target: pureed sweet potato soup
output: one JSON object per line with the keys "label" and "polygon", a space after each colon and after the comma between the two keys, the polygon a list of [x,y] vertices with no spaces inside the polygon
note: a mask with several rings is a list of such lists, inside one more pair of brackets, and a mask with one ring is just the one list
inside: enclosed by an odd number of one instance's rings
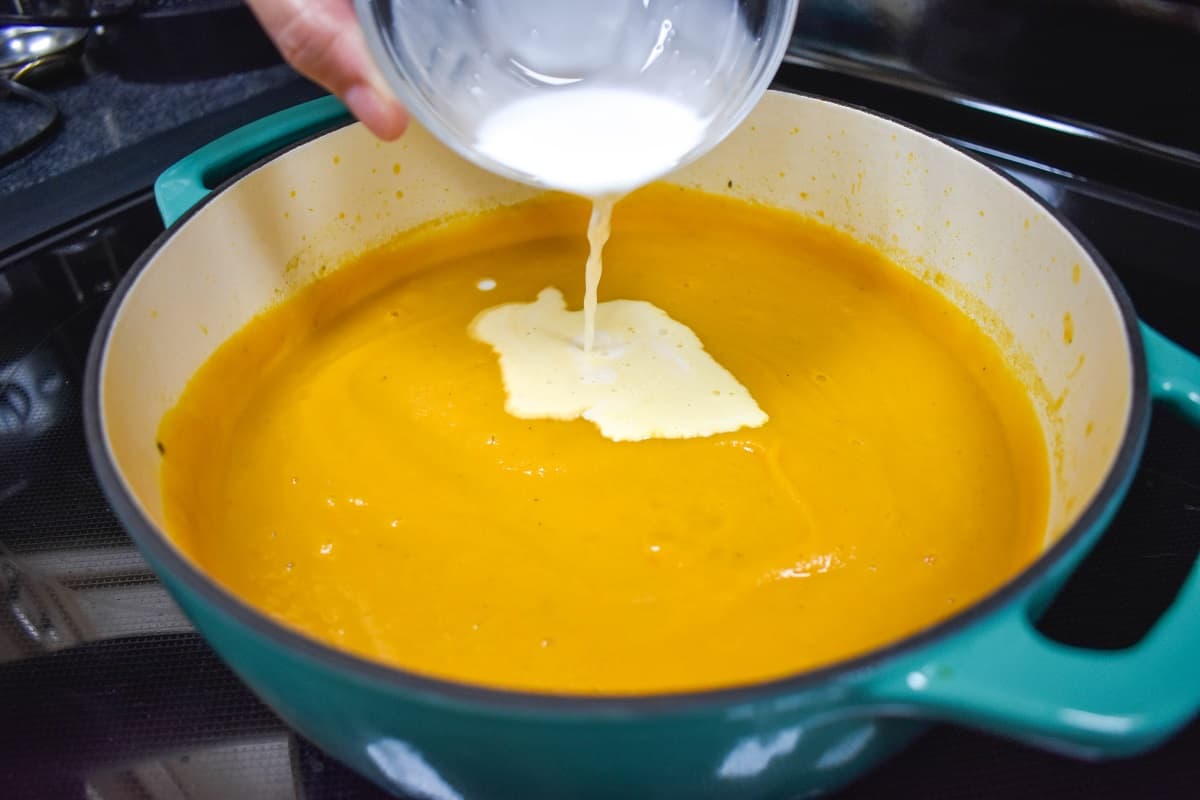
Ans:
{"label": "pureed sweet potato soup", "polygon": [[415,672],[489,686],[561,693],[632,694],[728,686],[795,673],[877,648],[954,613],[1021,570],[1040,550],[1049,494],[1045,446],[1031,400],[995,345],[957,307],[881,254],[810,219],[727,199],[656,185],[618,204],[607,249],[595,348],[585,357],[580,342],[587,203],[558,196],[416,230],[302,290],[245,326],[200,369],[161,426],[162,482],[170,535],[198,564],[232,592],[279,620],[332,645]]}

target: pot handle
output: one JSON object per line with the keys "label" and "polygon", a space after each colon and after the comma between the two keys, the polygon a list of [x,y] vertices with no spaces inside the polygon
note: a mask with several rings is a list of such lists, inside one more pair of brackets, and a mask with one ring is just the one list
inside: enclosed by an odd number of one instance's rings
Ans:
{"label": "pot handle", "polygon": [[243,126],[205,145],[165,170],[156,180],[154,189],[157,205],[165,225],[169,227],[225,180],[261,158],[305,137],[351,119],[349,112],[336,97],[324,96],[283,110]]}
{"label": "pot handle", "polygon": [[[892,671],[869,691],[872,699],[901,713],[933,717],[984,729],[1085,758],[1134,755],[1157,745],[1186,724],[1200,709],[1200,560],[1192,568],[1172,604],[1139,643],[1120,651],[1099,651],[1063,645],[1041,635],[1032,623],[1041,598],[1029,591],[1021,599],[998,610],[941,645]],[[1200,358],[1142,324],[1152,399],[1173,406],[1195,425],[1200,426]],[[1099,524],[1106,525],[1117,509],[1109,509]]]}

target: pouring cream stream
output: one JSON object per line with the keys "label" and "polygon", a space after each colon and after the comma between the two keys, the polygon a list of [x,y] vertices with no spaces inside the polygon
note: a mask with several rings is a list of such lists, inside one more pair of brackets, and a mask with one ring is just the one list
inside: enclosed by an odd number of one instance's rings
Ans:
{"label": "pouring cream stream", "polygon": [[[632,90],[579,87],[565,87],[514,102],[489,116],[481,125],[476,146],[484,155],[537,178],[547,187],[583,195],[591,200],[581,342],[563,333],[576,325],[565,304],[546,296],[549,287],[533,303],[501,305],[483,312],[472,325],[472,334],[498,352],[508,398],[507,411],[521,417],[570,419],[581,417],[595,422],[606,437],[618,440],[697,437],[762,425],[768,419],[745,389],[704,351],[702,343],[690,330],[650,304],[622,300],[598,305],[603,249],[609,235],[613,207],[623,195],[658,178],[678,165],[703,139],[707,122],[687,107],[666,98]],[[608,333],[607,346],[597,350],[597,318],[609,319],[620,327]],[[617,408],[624,423],[620,424],[612,417]],[[569,351],[582,349],[579,359]]]}

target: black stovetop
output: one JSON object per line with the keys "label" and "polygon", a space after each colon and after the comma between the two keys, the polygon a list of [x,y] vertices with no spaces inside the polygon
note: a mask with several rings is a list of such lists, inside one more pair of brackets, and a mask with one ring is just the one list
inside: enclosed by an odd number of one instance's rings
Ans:
{"label": "black stovetop", "polygon": [[[194,632],[125,536],[99,492],[87,459],[81,427],[80,384],[85,355],[99,315],[117,279],[161,228],[146,181],[131,191],[84,187],[92,203],[50,231],[0,250],[0,677],[0,797],[117,800],[140,798],[371,798],[380,792],[293,733],[247,691]],[[1006,170],[1073,220],[1115,267],[1144,319],[1192,349],[1200,350],[1200,321],[1193,312],[1200,293],[1200,208],[1191,167],[1141,152],[964,104],[958,99],[828,69],[807,56],[784,65],[778,85],[866,106],[902,118],[958,143]],[[1072,644],[1114,649],[1134,643],[1169,601],[1200,549],[1200,455],[1196,432],[1168,413],[1155,416],[1145,460],[1117,522],[1039,624],[1047,635]],[[897,759],[846,791],[848,797],[1008,798],[1193,797],[1200,782],[1200,724],[1194,723],[1167,745],[1138,759],[1100,764],[1079,763],[959,728],[939,727]],[[216,114],[155,135],[160,154],[196,145],[195,139],[247,116],[273,111],[282,97],[268,93],[242,102],[235,118]]]}

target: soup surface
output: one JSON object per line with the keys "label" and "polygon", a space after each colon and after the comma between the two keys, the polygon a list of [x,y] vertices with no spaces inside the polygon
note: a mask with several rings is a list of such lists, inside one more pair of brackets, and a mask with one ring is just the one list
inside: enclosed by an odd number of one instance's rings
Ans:
{"label": "soup surface", "polygon": [[618,442],[603,438],[591,422],[519,419],[509,415],[496,354],[468,332],[474,317],[499,303],[532,301],[546,287],[558,288],[576,309],[582,300],[587,204],[559,196],[418,229],[297,292],[235,335],[200,369],[161,426],[162,482],[170,535],[198,564],[231,591],[272,616],[334,646],[420,673],[498,687],[563,693],[632,694],[728,686],[781,676],[863,653],[944,619],[1014,575],[1040,552],[1047,512],[1048,474],[1043,438],[1030,399],[991,341],[940,294],[877,252],[807,218],[671,187],[655,186],[628,197],[615,211],[600,298],[648,300],[697,334],[709,353],[745,386],[770,419],[760,427],[701,438]]}

